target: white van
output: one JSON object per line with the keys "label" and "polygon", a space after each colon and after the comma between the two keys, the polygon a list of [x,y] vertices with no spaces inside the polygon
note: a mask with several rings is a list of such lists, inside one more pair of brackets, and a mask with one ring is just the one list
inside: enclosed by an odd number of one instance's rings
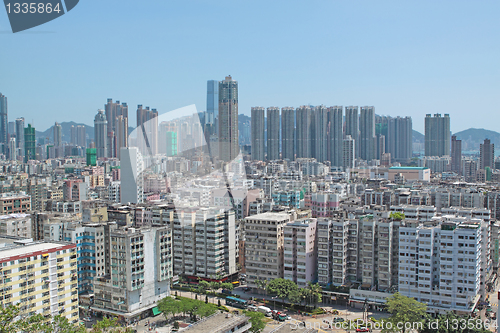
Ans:
{"label": "white van", "polygon": [[269,317],[273,314],[272,313],[271,309],[265,306],[260,306],[257,308],[257,312],[258,311],[265,314],[265,315]]}

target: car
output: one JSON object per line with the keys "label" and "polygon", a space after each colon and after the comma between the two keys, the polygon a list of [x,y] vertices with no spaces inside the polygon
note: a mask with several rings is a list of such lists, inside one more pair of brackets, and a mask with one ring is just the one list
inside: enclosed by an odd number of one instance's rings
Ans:
{"label": "car", "polygon": [[84,318],[83,317],[83,321],[88,321],[88,322],[92,321],[92,318],[88,317]]}
{"label": "car", "polygon": [[358,328],[357,327],[356,332],[370,332],[372,331],[368,328]]}
{"label": "car", "polygon": [[246,292],[251,290],[251,288],[249,287],[244,287],[243,290],[244,291]]}
{"label": "car", "polygon": [[247,305],[247,310],[249,311],[253,311],[253,312],[257,311],[257,307],[253,305],[249,305],[248,307]]}
{"label": "car", "polygon": [[341,317],[335,317],[333,321],[336,322],[341,322],[345,321],[345,319]]}

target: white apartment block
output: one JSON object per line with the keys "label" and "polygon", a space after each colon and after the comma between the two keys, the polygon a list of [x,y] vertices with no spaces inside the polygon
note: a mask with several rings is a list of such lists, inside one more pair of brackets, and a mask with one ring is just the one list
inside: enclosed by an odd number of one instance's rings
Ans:
{"label": "white apartment block", "polygon": [[234,212],[215,208],[202,208],[198,209],[179,209],[174,213],[173,222],[174,274],[187,276],[188,278],[195,279],[198,277],[214,279],[219,276],[226,277],[237,273],[238,240],[236,230],[235,219]]}
{"label": "white apartment block", "polygon": [[120,197],[120,190],[121,182],[119,181],[111,181],[108,186],[108,199],[109,201],[118,203],[121,202]]}
{"label": "white apartment block", "polygon": [[486,279],[481,276],[486,275],[487,263],[483,260],[489,260],[489,248],[484,254],[487,243],[484,223],[479,220],[471,220],[457,219],[453,221],[448,221],[422,224],[416,221],[405,221],[399,231],[399,292],[415,299],[428,305],[428,311],[436,313],[443,313],[447,311],[457,311],[457,313],[470,313],[480,299],[482,287],[481,283]]}
{"label": "white apartment block", "polygon": [[391,212],[399,212],[404,214],[406,219],[416,220],[423,221],[431,221],[433,217],[437,216],[437,211],[436,207],[432,206],[428,206],[406,205],[399,205],[397,206],[391,206],[390,209]]}
{"label": "white apartment block", "polygon": [[0,234],[2,235],[15,236],[25,238],[32,238],[32,231],[31,214],[18,213],[16,214],[0,215]]}
{"label": "white apartment block", "polygon": [[170,280],[172,276],[172,234],[169,226],[136,229],[132,228],[111,231],[109,236],[110,268],[110,274],[96,278],[94,282],[94,304],[91,308],[96,311],[106,314],[121,315],[128,321],[147,316],[150,310],[155,307],[159,300],[170,295]]}
{"label": "white apartment block", "polygon": [[76,245],[62,242],[33,242],[28,239],[19,239],[11,237],[1,237],[0,242],[0,278],[2,282],[0,289],[0,306],[5,307],[16,304],[20,307],[21,315],[30,316],[41,314],[45,316],[53,316],[60,315],[65,317],[72,323],[77,323],[79,319],[77,284],[77,268]]}
{"label": "white apartment block", "polygon": [[301,288],[307,287],[308,283],[316,281],[317,271],[317,253],[316,242],[317,222],[315,218],[297,220],[286,224],[284,231],[284,278],[293,281]]}
{"label": "white apartment block", "polygon": [[277,213],[267,212],[245,218],[245,263],[248,287],[257,287],[255,280],[270,280],[284,277],[284,233],[285,225],[290,222],[290,215],[286,213]]}

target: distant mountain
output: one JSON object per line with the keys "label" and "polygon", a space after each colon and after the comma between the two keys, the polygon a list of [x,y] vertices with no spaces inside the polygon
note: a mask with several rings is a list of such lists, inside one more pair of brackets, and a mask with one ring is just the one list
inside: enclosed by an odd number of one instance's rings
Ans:
{"label": "distant mountain", "polygon": [[424,143],[425,138],[424,134],[422,134],[419,132],[415,130],[413,130],[412,141],[415,142],[419,142]]}
{"label": "distant mountain", "polygon": [[[81,123],[76,123],[72,121],[70,122],[64,122],[60,123],[62,130],[62,138],[63,142],[71,142],[71,126],[75,126],[81,125],[85,126],[86,133],[87,139],[94,138],[94,127]],[[54,126],[51,127],[44,131],[36,131],[36,139],[45,138],[49,138],[49,142],[54,142],[53,134],[53,130]]]}
{"label": "distant mountain", "polygon": [[[62,138],[63,142],[71,142],[71,126],[75,126],[81,125],[85,126],[86,136],[87,140],[94,140],[94,127],[81,123],[76,123],[72,121],[70,122],[63,122],[59,124],[62,126]],[[49,138],[49,142],[53,142],[53,130],[54,126],[51,127],[44,131],[36,131],[36,139],[45,138]],[[136,128],[129,127],[129,134]]]}
{"label": "distant mountain", "polygon": [[490,139],[493,144],[499,148],[500,148],[500,133],[494,131],[483,129],[470,128],[466,130],[458,132],[454,134],[457,138],[457,139],[462,140],[462,151],[479,151],[481,142],[482,144],[485,139]]}

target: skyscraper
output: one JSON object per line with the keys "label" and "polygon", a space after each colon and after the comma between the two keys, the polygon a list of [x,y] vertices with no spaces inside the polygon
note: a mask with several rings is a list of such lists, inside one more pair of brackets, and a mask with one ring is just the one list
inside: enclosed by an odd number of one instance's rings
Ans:
{"label": "skyscraper", "polygon": [[373,106],[367,106],[365,107],[361,107],[360,111],[359,124],[359,141],[360,153],[359,155],[361,159],[369,161],[375,158],[375,151],[376,153],[375,144],[375,112]]}
{"label": "skyscraper", "polygon": [[[124,137],[128,137],[128,107],[127,103],[120,103],[120,101],[113,102],[111,98],[108,98],[105,106],[105,111],[107,123],[107,154],[111,157],[118,157],[119,153],[121,147],[128,146],[127,141]],[[120,136],[120,145],[118,142],[118,131],[121,131]],[[124,123],[126,123],[127,129],[122,128]]]}
{"label": "skyscraper", "polygon": [[461,175],[462,167],[462,149],[461,140],[456,140],[456,136],[452,136],[451,141],[451,170],[452,172],[456,172],[459,176]]}
{"label": "skyscraper", "polygon": [[20,156],[24,156],[24,127],[25,119],[21,117],[22,118],[17,118],[15,123],[16,141],[16,145],[19,150],[19,154]]}
{"label": "skyscraper", "polygon": [[77,143],[77,130],[76,126],[72,125],[71,124],[70,131],[70,142],[72,145],[76,145]]}
{"label": "skyscraper", "polygon": [[78,125],[76,128],[77,141],[75,142],[78,146],[82,147],[86,147],[87,146],[86,141],[86,130],[84,125]]}
{"label": "skyscraper", "polygon": [[142,105],[138,105],[137,112],[137,124],[138,146],[142,155],[156,155],[158,151],[158,113],[156,109],[150,109],[149,107],[143,108]]}
{"label": "skyscraper", "polygon": [[449,114],[444,114],[444,118],[439,114],[435,114],[433,118],[431,114],[427,114],[425,118],[425,156],[435,156],[442,157],[440,156],[450,155],[450,119]]}
{"label": "skyscraper", "polygon": [[7,97],[4,95],[0,93],[0,140],[1,150],[0,152],[5,154],[7,150],[8,138],[8,114]]}
{"label": "skyscraper", "polygon": [[94,139],[97,156],[97,158],[108,157],[107,152],[107,122],[104,110],[99,110],[94,120]]}
{"label": "skyscraper", "polygon": [[26,162],[30,160],[35,160],[36,158],[36,147],[35,128],[30,125],[32,124],[28,124],[28,127],[24,129],[24,138],[25,148],[24,161]]}
{"label": "skyscraper", "polygon": [[237,81],[234,81],[231,76],[227,76],[224,81],[219,82],[219,115],[218,113],[219,123],[218,131],[219,139],[219,152],[221,160],[228,162],[237,157],[239,153],[238,128],[238,85]]}
{"label": "skyscraper", "polygon": [[346,135],[346,137],[343,141],[343,166],[344,170],[350,168],[354,168],[355,164],[355,142],[350,135]]}
{"label": "skyscraper", "polygon": [[137,147],[122,147],[120,153],[120,165],[121,181],[120,194],[122,203],[142,203],[144,200],[143,174],[144,168],[142,155]]}
{"label": "skyscraper", "polygon": [[350,135],[355,142],[355,146],[356,150],[355,155],[357,158],[359,155],[359,131],[358,120],[359,122],[358,107],[356,106],[349,106],[345,108],[345,123],[346,121],[345,136]]}
{"label": "skyscraper", "polygon": [[479,167],[482,171],[483,170],[487,167],[491,168],[489,169],[494,169],[494,144],[491,144],[490,140],[486,138],[482,144],[480,144],[480,163]]}
{"label": "skyscraper", "polygon": [[115,135],[116,141],[115,139],[116,149],[116,157],[120,158],[120,154],[121,148],[126,147],[128,147],[128,118],[122,115],[120,115],[116,117],[115,124],[116,128],[115,129]]}
{"label": "skyscraper", "polygon": [[219,82],[216,80],[207,80],[207,104],[206,109],[207,115],[205,120],[205,124],[215,124],[215,120],[218,116],[219,102]]}
{"label": "skyscraper", "polygon": [[280,159],[280,153],[279,155],[280,147],[280,109],[277,107],[268,107],[267,110],[267,160],[276,160]]}
{"label": "skyscraper", "polygon": [[335,106],[330,108],[329,107],[328,120],[329,159],[332,166],[341,167],[343,166],[343,110],[342,106]]}
{"label": "skyscraper", "polygon": [[293,160],[295,159],[295,112],[294,108],[290,107],[282,107],[281,123],[282,159],[286,159]]}
{"label": "skyscraper", "polygon": [[9,158],[12,162],[13,161],[17,160],[17,150],[16,143],[16,139],[17,138],[11,137],[9,141]]}
{"label": "skyscraper", "polygon": [[251,152],[252,160],[263,161],[265,160],[265,109],[262,107],[251,107]]}
{"label": "skyscraper", "polygon": [[62,126],[57,122],[56,121],[53,127],[53,133],[54,145],[55,147],[59,147],[62,146]]}
{"label": "skyscraper", "polygon": [[296,127],[296,152],[297,158],[312,158],[312,141],[313,137],[312,124],[313,117],[311,108],[308,106],[302,106],[296,109],[297,124]]}
{"label": "skyscraper", "polygon": [[328,110],[324,105],[314,107],[313,112],[314,126],[311,127],[314,129],[314,139],[311,143],[314,151],[314,156],[318,162],[323,162],[328,160],[328,135],[327,137],[328,129]]}
{"label": "skyscraper", "polygon": [[412,157],[412,138],[413,134],[412,125],[412,117],[398,117],[394,118],[388,116],[386,144],[387,152],[391,154],[392,160],[399,162],[406,163],[410,161]]}
{"label": "skyscraper", "polygon": [[[164,121],[159,124],[158,145],[158,149],[160,154],[165,154],[168,156],[174,156],[177,155],[178,147],[177,139],[178,135],[178,131],[177,124],[172,121]],[[175,155],[173,153],[175,150]],[[175,144],[175,147],[172,146]]]}

